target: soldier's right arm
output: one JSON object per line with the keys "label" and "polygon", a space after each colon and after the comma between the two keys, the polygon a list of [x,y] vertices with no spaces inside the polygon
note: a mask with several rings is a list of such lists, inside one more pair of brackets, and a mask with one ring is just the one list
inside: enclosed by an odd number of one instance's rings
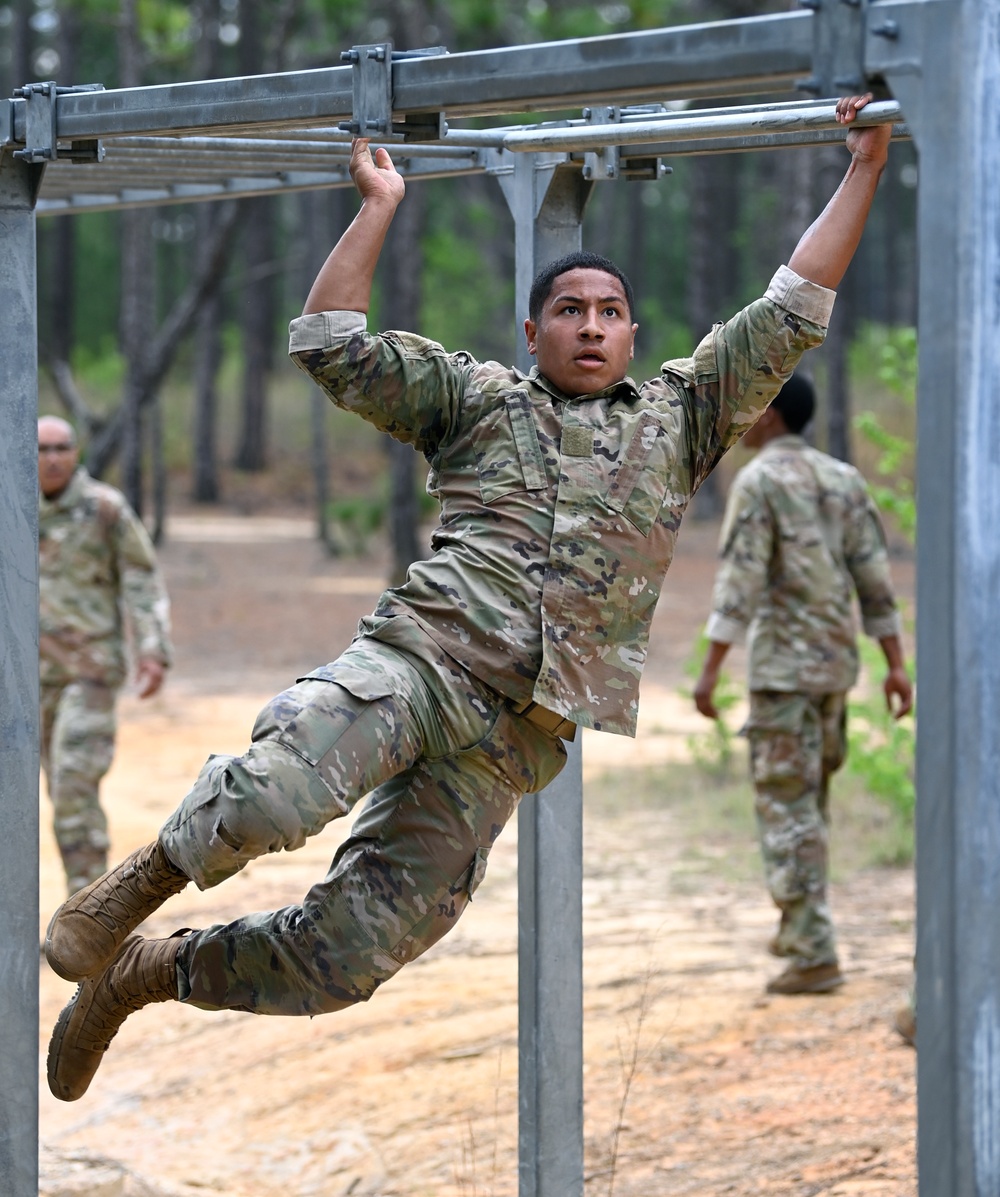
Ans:
{"label": "soldier's right arm", "polygon": [[446,439],[459,420],[462,393],[474,363],[467,354],[448,354],[439,344],[411,333],[368,334],[367,325],[374,274],[388,229],[404,191],[404,183],[383,147],[372,156],[367,139],[356,139],[352,146],[351,173],[362,200],[361,208],[322,266],[311,289],[301,317],[290,325],[289,352],[294,362],[315,380],[338,406],[354,412],[397,439],[411,444],[430,456]]}
{"label": "soldier's right arm", "polygon": [[706,630],[709,639],[726,643],[742,642],[762,595],[767,587],[769,568],[773,552],[774,530],[768,504],[754,477],[744,473],[735,479],[729,496],[720,539],[720,563],[713,590],[712,610]]}
{"label": "soldier's right arm", "polygon": [[303,315],[334,311],[369,312],[375,268],[396,209],[403,198],[405,190],[404,180],[397,172],[386,149],[378,148],[373,158],[368,140],[359,138],[352,143],[350,172],[362,200],[361,208],[320,269],[305,303]]}
{"label": "soldier's right arm", "polygon": [[712,698],[722,666],[732,642],[742,641],[767,582],[769,564],[772,553],[773,529],[765,499],[745,475],[738,475],[730,489],[720,540],[721,563],[716,575],[711,613],[705,630],[709,643],[705,659],[693,692],[696,708],[706,717],[716,719],[720,716]]}

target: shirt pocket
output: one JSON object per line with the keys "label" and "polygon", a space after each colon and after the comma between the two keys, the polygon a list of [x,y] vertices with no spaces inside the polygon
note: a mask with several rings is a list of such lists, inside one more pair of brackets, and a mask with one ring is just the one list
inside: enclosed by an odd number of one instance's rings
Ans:
{"label": "shirt pocket", "polygon": [[666,459],[668,438],[662,422],[655,413],[645,412],[639,419],[617,472],[609,487],[607,501],[611,510],[621,514],[644,535],[648,535],[662,507],[667,492],[667,464]]}
{"label": "shirt pocket", "polygon": [[484,503],[490,504],[510,493],[544,489],[548,485],[542,453],[528,395],[524,391],[513,390],[499,393],[494,410],[477,424],[473,436],[481,497]]}

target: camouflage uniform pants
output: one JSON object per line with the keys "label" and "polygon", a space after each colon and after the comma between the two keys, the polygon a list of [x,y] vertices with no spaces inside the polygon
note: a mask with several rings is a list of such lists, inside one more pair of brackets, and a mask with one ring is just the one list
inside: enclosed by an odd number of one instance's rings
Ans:
{"label": "camouflage uniform pants", "polygon": [[114,688],[95,682],[77,680],[61,685],[42,685],[40,693],[41,758],[54,811],[54,833],[62,857],[69,893],[72,894],[106,872],[109,842],[106,817],[99,803],[99,784],[112,763],[116,728]]}
{"label": "camouflage uniform pants", "polygon": [[187,797],[159,833],[167,856],[203,889],[217,884],[263,853],[294,849],[371,793],[325,877],[298,904],[197,931],[186,939],[177,962],[181,999],[201,1007],[290,1015],[328,1013],[368,999],[378,986],[452,929],[482,878],[489,850],[523,795],[546,786],[566,762],[562,741],[514,714],[496,692],[467,673],[442,653],[432,662],[363,637],[336,662],[299,681],[263,709],[253,730],[251,747],[240,757],[211,757]]}
{"label": "camouflage uniform pants", "polygon": [[846,695],[840,692],[821,696],[755,690],[750,697],[750,715],[744,730],[749,739],[751,772],[756,791],[756,814],[767,882],[773,900],[782,912],[779,947],[803,967],[836,961],[835,938],[827,900],[828,843],[828,778],[843,762],[846,752]]}

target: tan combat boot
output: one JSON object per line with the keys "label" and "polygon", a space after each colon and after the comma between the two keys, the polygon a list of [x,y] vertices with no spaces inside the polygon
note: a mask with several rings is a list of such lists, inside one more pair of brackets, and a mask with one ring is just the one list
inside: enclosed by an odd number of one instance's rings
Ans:
{"label": "tan combat boot", "polygon": [[119,865],[69,898],[54,914],[47,929],[44,948],[48,963],[57,974],[68,981],[79,981],[99,973],[113,957],[127,936],[169,897],[181,891],[190,880],[167,859],[158,841],[135,851]]}
{"label": "tan combat boot", "polygon": [[896,1011],[893,1024],[896,1031],[902,1038],[907,1045],[916,1048],[916,1041],[917,1029],[916,1014],[911,1004],[907,1004]]}
{"label": "tan combat boot", "polygon": [[836,962],[807,966],[802,966],[793,960],[781,974],[767,983],[766,989],[767,993],[790,995],[827,993],[844,984],[846,979],[840,971],[839,966]]}
{"label": "tan combat boot", "polygon": [[100,975],[83,981],[57,1021],[49,1045],[47,1065],[49,1087],[54,1096],[65,1101],[77,1100],[85,1093],[111,1042],[128,1015],[151,1003],[178,999],[178,984],[176,978],[176,958],[187,931],[165,940],[147,940],[137,935],[127,938],[118,954]]}

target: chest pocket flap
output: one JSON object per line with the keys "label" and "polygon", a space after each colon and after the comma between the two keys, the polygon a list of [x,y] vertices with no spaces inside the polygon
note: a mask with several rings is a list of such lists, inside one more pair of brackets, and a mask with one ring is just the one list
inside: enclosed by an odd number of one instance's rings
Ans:
{"label": "chest pocket flap", "polygon": [[644,534],[648,533],[662,506],[668,484],[664,459],[666,440],[665,430],[658,416],[651,412],[645,412],[641,417],[634,431],[621,464],[609,488],[608,503],[611,509],[622,514]]}
{"label": "chest pocket flap", "polygon": [[502,395],[507,420],[484,422],[477,435],[482,451],[477,453],[477,460],[482,498],[485,503],[490,503],[506,494],[526,490],[543,490],[548,485],[543,458],[529,398],[523,391],[513,390]]}

